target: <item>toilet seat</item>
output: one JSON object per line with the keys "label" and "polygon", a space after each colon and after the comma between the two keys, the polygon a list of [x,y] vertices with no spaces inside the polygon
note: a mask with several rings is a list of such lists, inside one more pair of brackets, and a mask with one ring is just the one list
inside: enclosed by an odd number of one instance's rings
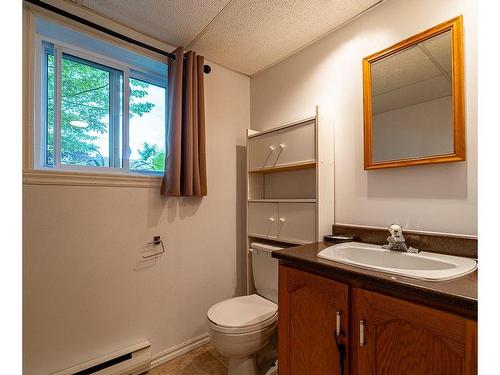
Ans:
{"label": "toilet seat", "polygon": [[260,330],[272,325],[276,322],[278,314],[278,307],[275,303],[255,294],[252,295],[232,298],[220,302],[216,304],[209,309],[207,314],[210,326],[216,332],[231,334],[239,334],[252,332]]}
{"label": "toilet seat", "polygon": [[219,333],[230,334],[235,334],[233,335],[241,334],[250,333],[264,329],[272,325],[277,321],[278,313],[275,313],[275,315],[261,323],[254,325],[247,326],[241,327],[229,327],[218,325],[213,322],[209,319],[209,324],[212,330]]}

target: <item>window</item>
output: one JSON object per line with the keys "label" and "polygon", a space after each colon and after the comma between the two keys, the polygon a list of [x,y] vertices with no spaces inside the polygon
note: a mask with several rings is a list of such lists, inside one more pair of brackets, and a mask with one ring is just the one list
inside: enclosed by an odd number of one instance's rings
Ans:
{"label": "window", "polygon": [[165,126],[166,120],[165,116],[166,112],[165,104],[166,100],[166,93],[164,88],[140,79],[130,78],[130,89],[131,93],[130,97],[129,142],[130,147],[129,166],[131,170],[140,171],[163,171],[165,159]]}
{"label": "window", "polygon": [[[136,54],[130,58],[131,53],[125,54],[118,47],[108,48],[112,57],[107,56],[76,46],[56,42],[51,38],[40,37],[40,71],[41,101],[36,149],[41,152],[35,152],[35,167],[43,169],[131,173],[162,174],[165,166],[166,100],[166,68],[160,75],[147,58],[141,67],[141,56]],[[87,41],[84,46],[95,44],[102,53],[102,46],[96,41]],[[116,59],[122,55],[126,57],[122,60]]]}

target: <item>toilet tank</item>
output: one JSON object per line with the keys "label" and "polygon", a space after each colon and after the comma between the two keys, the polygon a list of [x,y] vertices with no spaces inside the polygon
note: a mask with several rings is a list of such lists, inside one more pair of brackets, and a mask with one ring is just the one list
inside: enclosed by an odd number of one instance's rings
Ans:
{"label": "toilet tank", "polygon": [[278,303],[278,260],[271,256],[272,251],[276,250],[280,250],[283,248],[261,243],[253,242],[250,246],[250,251],[252,254],[252,266],[254,283],[257,293],[263,297],[276,303]]}

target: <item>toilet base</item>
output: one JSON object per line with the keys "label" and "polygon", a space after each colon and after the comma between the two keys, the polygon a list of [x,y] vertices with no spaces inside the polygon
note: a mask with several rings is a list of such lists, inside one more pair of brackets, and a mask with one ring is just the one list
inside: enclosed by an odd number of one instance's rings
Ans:
{"label": "toilet base", "polygon": [[257,370],[254,356],[250,354],[250,356],[238,358],[229,358],[228,375],[256,375],[258,374]]}

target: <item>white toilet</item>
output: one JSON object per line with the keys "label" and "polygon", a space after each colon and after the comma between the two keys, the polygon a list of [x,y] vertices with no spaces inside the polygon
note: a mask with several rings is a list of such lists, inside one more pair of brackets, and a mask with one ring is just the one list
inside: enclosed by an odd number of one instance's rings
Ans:
{"label": "white toilet", "polygon": [[[217,303],[210,308],[207,314],[209,326],[209,334],[213,345],[220,354],[229,358],[229,366],[228,375],[256,375],[257,371],[255,358],[254,354],[268,344],[270,339],[276,328],[278,315],[278,261],[270,256],[272,251],[282,248],[255,242],[251,244],[253,277],[257,294],[232,298]],[[268,374],[275,373],[273,368]]]}

